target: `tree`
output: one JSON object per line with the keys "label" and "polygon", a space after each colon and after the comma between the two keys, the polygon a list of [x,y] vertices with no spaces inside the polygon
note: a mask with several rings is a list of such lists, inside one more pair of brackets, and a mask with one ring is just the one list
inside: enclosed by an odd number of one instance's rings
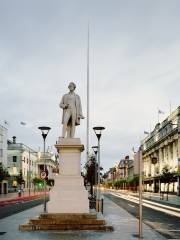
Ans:
{"label": "tree", "polygon": [[176,173],[175,172],[171,172],[169,168],[167,167],[169,166],[165,166],[162,170],[162,172],[160,176],[160,182],[166,184],[167,184],[167,195],[166,199],[168,200],[169,186],[170,183],[175,181],[176,175]]}
{"label": "tree", "polygon": [[5,167],[4,167],[2,163],[0,163],[0,182],[5,179],[6,179],[10,176],[8,172]]}
{"label": "tree", "polygon": [[97,171],[98,165],[97,167],[96,159],[94,155],[90,155],[92,156],[89,156],[89,160],[88,161],[85,165],[86,172],[85,177],[85,181],[86,183],[90,183],[91,188],[90,189],[90,193],[92,196],[93,192],[93,185],[95,185],[95,173],[96,175],[96,181],[97,179]]}
{"label": "tree", "polygon": [[107,187],[111,187],[113,186],[117,189],[122,189],[126,190],[124,189],[135,190],[136,192],[139,182],[139,178],[138,176],[134,176],[136,177],[125,179],[119,179],[115,181],[108,182],[106,185]]}
{"label": "tree", "polygon": [[33,180],[34,190],[35,192],[35,189],[42,189],[42,188],[44,185],[44,180],[43,180],[40,178],[35,177]]}
{"label": "tree", "polygon": [[54,179],[47,179],[46,181],[47,185],[52,187],[53,185],[54,187]]}
{"label": "tree", "polygon": [[19,173],[17,177],[16,175],[16,180],[19,185],[23,184],[24,183],[23,174],[22,176],[22,171],[21,169]]}

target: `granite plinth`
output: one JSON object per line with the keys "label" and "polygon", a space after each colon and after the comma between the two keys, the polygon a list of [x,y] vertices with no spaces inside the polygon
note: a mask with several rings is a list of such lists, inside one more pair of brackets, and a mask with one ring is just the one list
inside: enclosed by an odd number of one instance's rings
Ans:
{"label": "granite plinth", "polygon": [[89,206],[88,193],[84,186],[84,181],[81,175],[81,153],[84,149],[84,147],[81,143],[79,138],[59,138],[58,142],[55,146],[60,155],[60,175],[55,177],[55,185],[49,194],[50,196],[50,200],[47,205],[48,213],[89,213]]}

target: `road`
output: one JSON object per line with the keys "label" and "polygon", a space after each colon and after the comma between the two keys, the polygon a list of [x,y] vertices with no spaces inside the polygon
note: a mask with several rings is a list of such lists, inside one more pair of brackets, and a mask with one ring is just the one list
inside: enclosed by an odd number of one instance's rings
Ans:
{"label": "road", "polygon": [[[149,201],[145,201],[143,205],[143,222],[150,226],[158,232],[160,233],[168,239],[180,239],[180,210],[177,208],[172,208],[168,206],[167,207],[163,205],[154,205],[154,202]],[[134,216],[138,218],[138,198],[134,198],[134,197],[112,192],[105,192],[104,195],[120,206],[126,210]]]}
{"label": "road", "polygon": [[7,217],[14,214],[25,210],[41,204],[44,202],[44,198],[43,195],[39,195],[41,196],[36,196],[36,198],[30,197],[29,199],[25,198],[20,198],[18,201],[18,198],[10,200],[5,201],[1,201],[0,204],[0,219]]}

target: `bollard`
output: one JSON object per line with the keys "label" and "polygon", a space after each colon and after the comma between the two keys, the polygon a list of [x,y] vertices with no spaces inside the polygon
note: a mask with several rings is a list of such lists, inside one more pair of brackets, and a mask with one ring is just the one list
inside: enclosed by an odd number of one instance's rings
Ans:
{"label": "bollard", "polygon": [[103,207],[104,201],[102,197],[101,202],[101,211],[103,215],[103,213],[104,208]]}
{"label": "bollard", "polygon": [[18,190],[18,197],[21,197],[21,190]]}

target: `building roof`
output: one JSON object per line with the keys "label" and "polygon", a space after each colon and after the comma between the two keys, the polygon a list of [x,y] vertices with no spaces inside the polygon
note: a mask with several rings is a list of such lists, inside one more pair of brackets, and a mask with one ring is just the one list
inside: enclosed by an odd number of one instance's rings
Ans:
{"label": "building roof", "polygon": [[30,147],[29,147],[26,145],[22,143],[14,143],[10,140],[8,140],[8,150],[21,150],[26,151],[24,150],[29,151],[33,154],[38,153],[38,151],[36,151]]}
{"label": "building roof", "polygon": [[147,151],[154,147],[157,143],[158,144],[166,139],[167,139],[168,136],[172,136],[178,133],[178,118],[180,115],[180,105],[176,110],[171,113],[163,122],[159,123],[156,124],[152,132],[151,131],[147,137],[145,137],[141,142],[142,147],[143,145],[143,151]]}

